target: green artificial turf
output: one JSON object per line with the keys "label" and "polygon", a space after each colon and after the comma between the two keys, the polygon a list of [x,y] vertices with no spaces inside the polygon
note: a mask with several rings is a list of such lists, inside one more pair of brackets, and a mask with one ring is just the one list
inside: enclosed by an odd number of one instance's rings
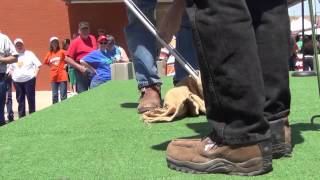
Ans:
{"label": "green artificial turf", "polygon": [[[113,179],[117,180],[128,179],[184,179],[243,179],[248,177],[217,175],[196,175],[177,172],[167,168],[165,158],[165,152],[167,144],[172,138],[199,137],[206,135],[210,131],[204,116],[187,118],[169,123],[145,124],[136,110],[138,95],[135,80],[128,81],[114,81],[67,100],[0,128],[0,179]],[[292,94],[292,106],[290,118],[292,126],[294,148],[293,157],[273,161],[273,171],[266,175],[248,178],[261,179],[316,179],[320,163],[319,148],[320,133],[318,124],[312,126],[309,122],[311,117],[316,114],[320,114],[320,101],[317,88],[316,77],[290,78]],[[171,86],[171,78],[164,78],[163,95]],[[318,121],[320,125],[320,117]]]}

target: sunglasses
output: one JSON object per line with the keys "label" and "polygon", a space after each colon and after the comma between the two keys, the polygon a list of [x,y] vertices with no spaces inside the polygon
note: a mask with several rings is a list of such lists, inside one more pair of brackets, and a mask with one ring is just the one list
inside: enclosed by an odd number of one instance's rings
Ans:
{"label": "sunglasses", "polygon": [[102,42],[99,43],[105,45],[109,44],[113,44],[113,42],[111,41],[104,41]]}

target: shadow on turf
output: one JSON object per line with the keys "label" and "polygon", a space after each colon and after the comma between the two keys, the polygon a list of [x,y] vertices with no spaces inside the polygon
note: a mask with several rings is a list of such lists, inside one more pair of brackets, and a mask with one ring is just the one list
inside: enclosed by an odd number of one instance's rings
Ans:
{"label": "shadow on turf", "polygon": [[[186,124],[187,127],[193,130],[198,134],[194,136],[182,137],[172,137],[174,140],[174,138],[178,139],[182,138],[186,139],[190,139],[201,138],[209,134],[210,132],[210,128],[207,122],[203,122],[199,123],[192,123]],[[155,145],[154,144],[151,148],[156,150],[165,151],[167,147],[168,144],[170,143],[171,139],[168,141],[166,141],[162,143]]]}
{"label": "shadow on turf", "polygon": [[304,137],[303,139],[302,132],[305,131],[320,131],[320,123],[310,124],[312,123],[296,123],[291,125],[292,135],[292,145],[295,146],[296,144],[300,144],[304,142]]}
{"label": "shadow on turf", "polygon": [[[316,123],[312,125],[311,123],[297,123],[291,125],[292,133],[292,145],[294,146],[297,144],[303,143],[304,141],[302,134],[303,131],[320,131],[320,123],[318,124]],[[210,133],[210,129],[208,125],[208,123],[204,122],[200,123],[192,123],[186,124],[187,127],[195,131],[199,135],[184,137],[178,137],[178,139],[181,138],[190,139],[201,138],[209,134]],[[158,150],[165,151],[167,147],[171,140],[161,143],[152,146],[152,149]],[[177,137],[172,137],[173,139]]]}
{"label": "shadow on turf", "polygon": [[122,103],[120,106],[123,108],[137,108],[138,107],[138,103],[134,103],[131,102],[127,103]]}

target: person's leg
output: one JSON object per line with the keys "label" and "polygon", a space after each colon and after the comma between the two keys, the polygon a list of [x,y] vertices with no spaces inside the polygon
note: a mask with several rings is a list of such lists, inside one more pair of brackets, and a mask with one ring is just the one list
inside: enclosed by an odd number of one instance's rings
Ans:
{"label": "person's leg", "polygon": [[303,63],[303,71],[312,71],[313,69],[313,57],[309,56],[305,56]]}
{"label": "person's leg", "polygon": [[5,123],[4,111],[6,99],[6,92],[7,88],[5,79],[4,78],[4,74],[0,74],[0,126],[5,125],[6,121]]}
{"label": "person's leg", "polygon": [[[288,15],[288,11],[287,2],[284,0],[262,0],[258,1],[254,0],[247,0],[249,10],[251,14],[256,35],[256,39],[263,76],[265,93],[264,116],[270,122],[273,148],[273,156],[276,157],[288,154],[290,154],[291,150],[290,142],[285,143],[285,132],[283,129],[289,130],[288,117],[290,109],[290,102],[291,98],[289,86],[289,77],[287,60],[289,59],[290,49],[288,42],[290,42],[290,23]],[[284,127],[285,124],[288,127]]]}
{"label": "person's leg", "polygon": [[[179,31],[176,36],[176,49],[195,70],[199,70],[199,68],[196,49],[193,42],[192,29],[191,23],[186,13],[182,18],[182,22],[181,27]],[[178,83],[181,80],[185,77],[189,75],[187,71],[180,65],[176,59],[175,62],[175,75],[173,79],[174,84]]]}
{"label": "person's leg", "polygon": [[64,82],[59,82],[60,96],[60,100],[62,101],[66,99],[67,99],[67,81],[62,81]]}
{"label": "person's leg", "polygon": [[[128,47],[131,54],[136,74],[136,78],[138,82],[138,86],[139,88],[147,86],[154,84],[161,84],[160,76],[158,76],[155,57],[156,57],[156,39],[132,12],[128,9],[128,17],[129,23],[125,30]],[[153,23],[155,22],[154,17],[154,11],[156,4],[157,0],[135,0],[133,1],[147,17]]]}
{"label": "person's leg", "polygon": [[254,30],[252,26],[251,16],[245,1],[223,0],[207,1],[197,1],[197,9],[195,13],[195,31],[194,35],[198,52],[199,63],[201,72],[205,103],[206,105],[206,114],[209,124],[213,129],[211,134],[206,138],[201,140],[173,141],[168,145],[167,152],[167,161],[170,168],[177,170],[192,172],[211,173],[221,173],[243,175],[256,175],[265,173],[272,170],[272,156],[269,123],[263,116],[264,100],[265,101],[263,80],[257,48]]}
{"label": "person's leg", "polygon": [[107,82],[108,81],[106,81],[92,80],[90,84],[90,89],[94,88],[98,86]]}
{"label": "person's leg", "polygon": [[[202,5],[199,4],[200,9],[196,12],[196,38],[199,38],[196,46],[199,47],[200,54],[199,61],[204,89],[205,101],[207,109],[207,117],[209,122],[213,128],[213,137],[218,140],[226,144],[243,144],[256,143],[270,138],[270,134],[268,121],[263,116],[263,112],[265,97],[263,80],[257,48],[254,30],[251,24],[251,18],[246,5],[243,1],[224,0],[208,1],[207,2],[211,12],[215,12],[218,8],[220,13],[214,14],[206,14],[207,9],[201,9]],[[229,13],[233,13],[232,17]]]}
{"label": "person's leg", "polygon": [[12,107],[12,79],[11,77],[7,77],[6,79],[7,87],[6,105],[7,113],[8,113],[7,117],[9,121],[13,121],[14,119],[14,113]]}
{"label": "person's leg", "polygon": [[[138,108],[138,112],[142,113],[160,106],[160,86],[162,83],[157,71],[155,56],[156,58],[156,39],[146,28],[134,14],[128,9],[128,17],[129,23],[125,30],[126,38],[129,50],[131,54],[135,70],[136,75],[136,79],[138,83],[138,88],[141,92],[141,96]],[[154,17],[154,11],[157,1],[155,0],[134,0],[134,2],[150,20],[153,24],[155,22]]]}
{"label": "person's leg", "polygon": [[21,118],[25,116],[25,92],[24,83],[15,82],[13,83],[16,90],[16,99],[18,103],[18,114],[19,118]]}
{"label": "person's leg", "polygon": [[289,70],[291,71],[294,71],[295,69],[296,59],[296,55],[292,55],[290,58],[290,65],[289,68],[290,66]]}
{"label": "person's leg", "polygon": [[314,57],[311,58],[310,67],[311,71],[315,70],[314,69],[314,64],[315,60],[314,62]]}
{"label": "person's leg", "polygon": [[29,114],[30,114],[36,111],[35,93],[36,79],[36,78],[34,78],[30,80],[25,83],[25,89],[28,102],[29,108]]}
{"label": "person's leg", "polygon": [[76,84],[75,69],[71,67],[69,67],[68,71],[69,79],[70,89],[72,93],[75,93],[76,91],[75,84]]}
{"label": "person's leg", "polygon": [[56,82],[51,82],[52,94],[52,104],[54,104],[58,102],[58,85],[60,85]]}
{"label": "person's leg", "polygon": [[76,88],[78,93],[81,93],[88,90],[89,86],[88,80],[87,76],[77,70],[75,70],[76,82]]}

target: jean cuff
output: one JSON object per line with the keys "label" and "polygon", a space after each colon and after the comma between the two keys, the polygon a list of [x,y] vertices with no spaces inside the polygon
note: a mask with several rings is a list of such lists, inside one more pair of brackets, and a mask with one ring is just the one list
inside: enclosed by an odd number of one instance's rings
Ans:
{"label": "jean cuff", "polygon": [[161,86],[162,85],[162,81],[160,80],[158,81],[152,81],[154,82],[146,81],[142,81],[138,82],[138,89],[140,89],[144,87],[155,85],[157,85]]}

